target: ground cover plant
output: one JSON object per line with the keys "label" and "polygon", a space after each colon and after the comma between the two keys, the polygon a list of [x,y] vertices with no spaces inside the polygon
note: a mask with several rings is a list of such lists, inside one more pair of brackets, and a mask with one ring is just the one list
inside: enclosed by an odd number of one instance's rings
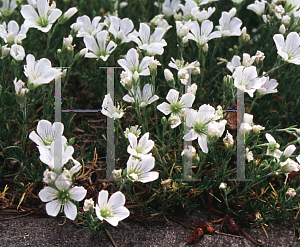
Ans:
{"label": "ground cover plant", "polygon": [[[300,229],[299,204],[300,134],[299,124],[300,116],[300,76],[298,72],[300,63],[300,2],[295,0],[277,1],[223,0],[149,1],[61,1],[33,0],[29,1],[3,0],[0,10],[1,63],[0,78],[0,206],[3,211],[16,207],[30,213],[46,213],[54,217],[61,213],[71,220],[77,220],[84,227],[100,233],[111,225],[116,226],[133,212],[132,218],[152,220],[158,218],[166,219],[175,212],[208,209],[217,212],[227,212],[238,224],[262,227],[266,232],[268,222],[291,221],[298,233]],[[58,82],[61,86],[61,106],[55,101],[58,95]],[[110,171],[109,156],[114,158],[115,169]],[[109,140],[113,140],[114,152],[108,152]],[[244,160],[242,171],[237,167],[237,160]],[[109,71],[113,71],[113,78],[108,78]],[[59,122],[56,113],[61,107]],[[244,108],[238,108],[242,98]],[[240,170],[245,177],[238,177]]]}

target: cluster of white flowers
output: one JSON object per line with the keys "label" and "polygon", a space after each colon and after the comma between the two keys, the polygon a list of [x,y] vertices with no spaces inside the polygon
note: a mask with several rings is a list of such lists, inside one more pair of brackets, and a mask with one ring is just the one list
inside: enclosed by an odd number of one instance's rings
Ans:
{"label": "cluster of white flowers", "polygon": [[[258,68],[263,61],[265,56],[261,51],[257,51],[256,55],[251,57],[249,54],[245,53],[243,55],[243,60],[241,64],[241,57],[234,55],[231,61],[227,63],[227,67],[233,74],[232,76],[234,80],[234,86],[240,90],[249,94],[252,98],[254,93],[257,89],[259,95],[261,96],[267,94],[274,93],[278,92],[276,88],[278,84],[276,80],[264,76],[258,77]],[[254,63],[257,66],[253,66]]]}
{"label": "cluster of white flowers", "polygon": [[[67,145],[67,140],[63,135],[63,131],[64,127],[62,123],[56,122],[52,124],[46,120],[40,120],[37,126],[37,134],[34,130],[30,133],[29,138],[36,143],[40,154],[40,160],[48,166],[44,173],[44,178],[43,180],[48,186],[42,189],[39,193],[39,197],[43,202],[47,202],[46,209],[48,215],[57,216],[63,205],[64,212],[67,218],[74,220],[77,215],[77,206],[71,201],[80,201],[84,199],[87,191],[81,186],[73,186],[72,178],[81,168],[81,164],[72,157],[74,151],[74,147]],[[73,161],[74,165],[70,170],[62,167],[69,162],[69,159]]]}

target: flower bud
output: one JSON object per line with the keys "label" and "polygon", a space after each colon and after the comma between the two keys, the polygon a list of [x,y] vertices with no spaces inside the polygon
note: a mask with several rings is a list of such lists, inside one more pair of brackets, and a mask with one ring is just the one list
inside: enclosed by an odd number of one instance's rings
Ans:
{"label": "flower bud", "polygon": [[185,35],[182,39],[182,43],[184,44],[188,43],[188,37],[186,36]]}
{"label": "flower bud", "polygon": [[70,26],[72,30],[75,34],[80,30],[83,25],[83,23],[79,22],[75,22],[77,23],[74,23]]}
{"label": "flower bud", "polygon": [[136,84],[137,84],[139,78],[139,74],[136,70],[133,75],[133,79],[135,80]]}
{"label": "flower bud", "polygon": [[223,182],[222,182],[219,187],[219,189],[225,190],[227,188],[227,184]]}
{"label": "flower bud", "polygon": [[293,154],[296,149],[295,145],[290,145],[285,149],[283,155],[284,153],[285,157],[289,157]]}
{"label": "flower bud", "polygon": [[94,209],[94,202],[92,198],[88,199],[85,199],[83,209],[85,212],[90,212],[92,213]]}
{"label": "flower bud", "polygon": [[252,128],[253,133],[257,134],[261,132],[260,131],[265,129],[266,128],[259,125],[254,125]]}
{"label": "flower bud", "polygon": [[289,188],[286,193],[288,195],[291,197],[295,196],[297,194],[294,188]]}
{"label": "flower bud", "polygon": [[291,20],[290,16],[286,15],[285,14],[282,18],[281,23],[285,25],[289,25],[290,24],[290,20]]}
{"label": "flower bud", "polygon": [[223,111],[221,106],[219,105],[218,104],[216,114],[221,118],[219,119],[223,119]]}
{"label": "flower bud", "polygon": [[122,177],[122,169],[116,170],[115,168],[112,172],[113,177],[116,179],[121,179]]}
{"label": "flower bud", "polygon": [[282,24],[279,29],[279,31],[281,34],[285,34],[286,30],[285,26],[286,25]]}
{"label": "flower bud", "polygon": [[43,174],[44,176],[43,181],[48,184],[51,183],[55,182],[56,178],[57,178],[57,174],[54,172],[48,170],[50,169],[46,169]]}
{"label": "flower bud", "polygon": [[181,21],[182,17],[182,13],[180,11],[177,15],[177,13],[174,13],[174,17],[175,21]]}
{"label": "flower bud", "polygon": [[150,73],[151,76],[156,76],[157,74],[157,66],[160,65],[161,65],[159,61],[155,59],[153,58],[155,57],[151,57],[149,61],[149,65]]}
{"label": "flower bud", "polygon": [[235,16],[235,15],[237,11],[238,10],[234,7],[228,12],[231,17]]}
{"label": "flower bud", "polygon": [[174,80],[173,74],[172,73],[169,69],[165,69],[164,72],[164,74],[166,81],[170,81]]}
{"label": "flower bud", "polygon": [[77,14],[78,9],[75,7],[71,7],[73,8],[69,8],[64,14],[64,17],[68,19],[67,20],[71,18],[76,12]]}
{"label": "flower bud", "polygon": [[164,188],[164,189],[168,188],[172,188],[170,185],[172,181],[171,179],[169,179],[162,181],[161,184]]}
{"label": "flower bud", "polygon": [[161,122],[164,127],[166,127],[168,123],[168,122],[165,116],[161,118]]}
{"label": "flower bud", "polygon": [[5,58],[6,57],[10,54],[10,48],[6,46],[8,46],[6,43],[6,45],[1,47],[2,55],[1,54],[1,59]]}
{"label": "flower bud", "polygon": [[203,52],[206,53],[207,53],[209,48],[208,43],[204,43],[206,44],[202,47]]}
{"label": "flower bud", "polygon": [[228,131],[227,129],[227,133],[225,137],[224,139],[223,137],[223,140],[225,147],[227,151],[231,151],[234,144],[233,136],[228,132]]}

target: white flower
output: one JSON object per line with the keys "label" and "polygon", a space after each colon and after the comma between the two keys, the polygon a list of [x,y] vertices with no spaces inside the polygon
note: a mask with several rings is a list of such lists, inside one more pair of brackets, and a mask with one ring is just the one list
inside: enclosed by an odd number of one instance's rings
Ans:
{"label": "white flower", "polygon": [[227,149],[231,149],[233,147],[234,143],[233,137],[228,131],[227,129],[227,133],[225,137],[224,139],[223,137],[223,140],[224,144]]}
{"label": "white flower", "polygon": [[278,19],[282,19],[282,15],[286,12],[285,11],[282,5],[276,5],[275,8],[275,15],[277,18]]}
{"label": "white flower", "polygon": [[164,19],[158,19],[157,22],[157,26],[158,28],[162,28],[166,31],[165,32],[169,30],[172,26],[168,24],[168,22]]}
{"label": "white flower", "polygon": [[196,149],[191,145],[189,145],[188,148],[186,148],[182,151],[181,156],[185,155],[186,156],[191,159],[196,155]]}
{"label": "white flower", "polygon": [[191,94],[196,95],[197,90],[197,86],[196,83],[194,83],[190,86],[188,86],[187,91],[187,93],[193,93]]}
{"label": "white flower", "polygon": [[83,209],[85,212],[90,211],[92,209],[94,209],[94,202],[92,198],[88,199],[85,199]]}
{"label": "white flower", "polygon": [[150,182],[155,180],[159,177],[159,173],[155,171],[149,171],[154,168],[155,162],[155,161],[154,157],[147,155],[149,156],[143,156],[141,160],[130,157],[127,163],[127,177],[132,181],[138,181],[144,183]]}
{"label": "white flower", "polygon": [[187,84],[189,78],[189,74],[187,69],[180,69],[178,72],[178,79],[180,79],[181,83],[185,85],[186,85],[186,82]]}
{"label": "white flower", "polygon": [[92,36],[84,36],[84,42],[86,46],[91,52],[86,53],[84,57],[91,58],[95,58],[99,59],[100,58],[104,61],[106,61],[111,53],[114,51],[117,46],[113,41],[109,41],[109,42],[106,46],[106,42],[107,44],[109,38],[108,35],[108,31],[101,31],[96,34],[97,40],[97,44],[95,38]]}
{"label": "white flower", "polygon": [[257,89],[261,87],[264,82],[265,82],[266,78],[258,78],[257,75],[256,67],[252,66],[245,68],[243,67],[245,66],[241,66],[237,67],[232,76],[234,79],[234,86],[238,88],[240,90],[248,93],[250,97],[253,97],[253,94],[256,90]]}
{"label": "white flower", "polygon": [[1,50],[2,54],[1,59],[3,59],[9,55],[10,53],[10,47],[9,49],[8,44],[7,44],[3,46],[2,45]]}
{"label": "white flower", "polygon": [[227,186],[227,184],[223,182],[222,182],[219,187],[219,189],[225,190]]}
{"label": "white flower", "polygon": [[273,93],[275,93],[279,91],[275,88],[277,87],[279,83],[276,81],[278,80],[272,79],[270,81],[269,76],[268,76],[266,80],[262,86],[258,89],[257,90],[259,94],[263,95]]}
{"label": "white flower", "polygon": [[26,60],[27,64],[24,67],[24,73],[27,78],[28,78],[27,85],[30,91],[31,90],[32,90],[43,84],[45,84],[49,83],[56,78],[56,77],[60,75],[60,72],[53,68],[51,68],[51,62],[47,58],[43,58],[37,61],[35,61],[35,57],[33,55],[29,54],[26,56]]}
{"label": "white flower", "polygon": [[211,106],[206,104],[201,106],[200,107],[198,111],[192,109],[188,112],[187,116],[186,121],[187,126],[193,128],[182,138],[186,141],[190,141],[194,140],[198,138],[198,142],[200,147],[204,153],[208,153],[207,141],[208,127],[209,122],[216,120],[220,117],[216,115],[215,114],[215,109]]}
{"label": "white flower", "polygon": [[201,22],[208,19],[215,11],[215,7],[211,8],[210,6],[207,11],[204,9],[201,11],[199,11],[199,7],[196,7],[191,10],[191,15],[200,22]]}
{"label": "white flower", "polygon": [[[192,105],[195,99],[195,95],[194,95],[190,93],[183,94],[180,100],[181,101],[178,101],[179,97],[179,92],[173,89],[170,89],[166,97],[167,101],[171,104],[164,102],[156,107],[159,110],[166,115],[169,115],[171,112],[171,117],[175,115],[179,118],[184,115],[184,108],[188,108],[192,107]],[[175,122],[178,124],[170,126],[173,128],[177,127],[181,122],[180,118],[179,121]]]}
{"label": "white flower", "polygon": [[163,4],[162,5],[162,12],[165,16],[169,16],[177,12],[179,8],[179,6],[178,6],[180,2],[180,0],[175,0],[169,1],[171,0],[165,0]]}
{"label": "white flower", "polygon": [[131,72],[133,75],[136,70],[139,74],[140,75],[144,75],[142,76],[150,75],[150,71],[148,67],[149,65],[149,61],[150,57],[147,56],[142,59],[141,63],[139,63],[139,56],[137,52],[134,48],[131,48],[127,53],[125,59],[120,59],[118,60],[118,64],[126,71]]}
{"label": "white flower", "polygon": [[[96,34],[102,30],[105,25],[104,23],[99,23],[99,22],[101,19],[101,17],[97,16],[93,18],[92,23],[88,16],[84,15],[77,18],[76,23],[82,23],[82,25],[77,34],[76,37],[92,36],[96,36]],[[71,26],[72,29],[72,26],[75,28],[75,23]]]}
{"label": "white flower", "polygon": [[116,170],[115,168],[112,172],[113,177],[116,179],[121,179],[122,177],[122,169]]}
{"label": "white flower", "polygon": [[253,160],[253,155],[252,151],[249,151],[249,148],[246,148],[246,155],[248,162],[249,162]]}
{"label": "white flower", "polygon": [[119,105],[116,107],[114,105],[111,98],[110,94],[106,94],[102,104],[102,108],[101,113],[111,118],[120,118],[124,115],[124,111],[123,110]]}
{"label": "white flower", "polygon": [[292,32],[287,35],[286,41],[284,41],[284,36],[281,34],[275,34],[273,38],[275,42],[277,48],[277,52],[282,58],[291,63],[295,64],[300,65],[300,39],[299,34],[295,32]]}
{"label": "white flower", "polygon": [[125,18],[121,20],[120,18],[113,16],[111,16],[110,19],[111,23],[108,30],[111,34],[112,33],[116,41],[123,43],[126,42],[124,43],[130,42],[130,40],[128,36],[131,31],[132,31],[134,27],[133,23],[129,18]]}
{"label": "white flower", "polygon": [[140,107],[145,107],[145,106],[150,104],[159,99],[160,98],[156,95],[153,95],[153,86],[149,84],[145,84],[143,88],[143,92],[142,94],[139,86],[137,86],[137,88],[135,98],[134,97],[134,89],[132,88],[129,93],[131,95],[126,94],[123,98],[124,101],[131,102],[136,102],[138,103]]}
{"label": "white flower", "polygon": [[267,153],[265,154],[273,156],[277,158],[281,158],[280,157],[282,154],[283,153],[279,150],[280,146],[276,141],[274,137],[270,134],[266,133],[266,139],[267,139],[269,143],[267,151]]}
{"label": "white flower", "polygon": [[247,53],[243,53],[243,65],[246,67],[250,67],[254,62],[256,57],[255,56],[249,57],[251,56]]}
{"label": "white flower", "polygon": [[180,21],[175,21],[176,25],[176,29],[177,35],[179,38],[182,38],[188,34],[190,29],[192,25],[192,23],[190,19],[189,21],[184,24]]}
{"label": "white flower", "polygon": [[271,18],[272,17],[268,14],[266,15],[262,15],[263,20],[265,23],[269,23]]}
{"label": "white flower", "polygon": [[82,187],[76,186],[70,189],[71,182],[66,181],[61,175],[55,180],[55,185],[57,189],[48,186],[42,189],[39,193],[40,198],[43,202],[47,202],[46,207],[47,214],[56,217],[60,210],[63,204],[65,216],[73,221],[77,217],[77,208],[75,204],[71,200],[79,201],[83,200],[86,195],[87,191]]}
{"label": "white flower", "polygon": [[251,4],[247,6],[247,9],[251,10],[257,14],[257,15],[261,16],[264,12],[265,8],[265,3],[267,2],[264,0],[260,0],[262,1],[255,0],[254,4]]}
{"label": "white flower", "polygon": [[120,81],[123,86],[127,89],[131,89],[132,85],[132,73],[129,71],[122,71],[121,76],[120,74],[121,79]]}
{"label": "white flower", "polygon": [[297,194],[294,188],[289,188],[286,193],[288,195],[291,197],[295,196]]}
{"label": "white flower", "polygon": [[227,64],[227,68],[232,72],[233,72],[233,70],[242,65],[241,62],[241,58],[239,56],[235,55],[234,55],[230,63],[229,61]]}
{"label": "white flower", "polygon": [[10,16],[11,14],[17,6],[17,2],[16,4],[15,0],[3,0],[3,4],[1,8],[0,7],[0,12],[5,16]]}
{"label": "white flower", "polygon": [[126,128],[126,130],[124,132],[125,137],[128,138],[128,133],[130,133],[134,134],[138,139],[141,133],[140,127],[137,125],[134,126],[131,126],[129,130],[129,128]]}
{"label": "white flower", "polygon": [[183,19],[186,20],[190,19],[191,15],[192,8],[193,9],[197,7],[197,4],[192,0],[186,0],[185,5],[181,4],[179,4],[179,7],[182,9],[183,13]]}
{"label": "white flower", "polygon": [[[162,39],[166,31],[162,28],[156,28],[152,35],[150,35],[150,28],[147,24],[143,23],[140,23],[140,27],[139,32],[135,31],[128,35],[128,38],[135,42],[139,47],[141,49],[148,50],[150,45],[157,47],[159,47],[158,52],[160,53],[155,53],[161,55],[162,55],[163,51],[163,47],[167,45],[166,40]],[[156,55],[155,54],[151,54],[154,55]]]}
{"label": "white flower", "polygon": [[187,36],[190,40],[194,40],[197,43],[198,47],[201,47],[205,45],[208,41],[212,39],[221,37],[221,33],[220,31],[216,31],[212,32],[213,28],[213,22],[209,21],[210,20],[206,20],[202,22],[201,27],[201,32],[200,29],[198,22],[194,21],[192,23],[190,30],[193,33],[188,33]]}
{"label": "white flower", "polygon": [[25,20],[24,25],[25,26],[29,28],[36,28],[41,31],[46,33],[47,32],[51,29],[53,23],[61,16],[62,12],[61,10],[56,8],[51,8],[50,10],[49,4],[47,0],[37,0],[37,11],[30,5],[24,5],[21,10],[22,15]]}
{"label": "white flower", "polygon": [[299,164],[291,159],[289,157],[285,162],[281,162],[281,168],[284,173],[288,173],[295,172],[299,171]]}
{"label": "white flower", "polygon": [[101,221],[105,220],[106,221],[110,224],[114,226],[117,226],[119,222],[120,221],[128,217],[130,213],[129,211],[124,205],[126,201],[125,197],[122,192],[119,191],[110,196],[109,201],[108,198],[108,191],[104,190],[103,190],[99,192],[98,199],[98,204],[96,204],[95,211],[97,216]]}
{"label": "white flower", "polygon": [[61,138],[62,143],[64,144],[68,141],[67,140],[62,134],[63,134],[64,126],[63,124],[59,122],[54,122],[52,125],[49,121],[45,120],[40,120],[37,125],[37,133],[34,131],[31,132],[29,136],[30,139],[38,145],[36,146],[44,146],[48,148],[50,148],[51,143],[57,138]]}
{"label": "white flower", "polygon": [[298,0],[286,0],[286,6],[288,10],[297,9],[300,7],[300,4]]}
{"label": "white flower", "polygon": [[[154,146],[154,141],[150,140],[149,139],[149,132],[148,132],[144,134],[139,141],[138,143],[137,140],[137,136],[132,133],[128,133],[128,139],[130,144],[127,148],[127,152],[132,155],[134,155],[140,157],[141,157],[148,154],[152,149]],[[151,156],[151,153],[150,154]]]}
{"label": "white flower", "polygon": [[44,178],[43,179],[44,182],[48,184],[54,182],[55,182],[56,178],[57,178],[57,174],[54,172],[48,170],[50,169],[46,169],[43,174]]}
{"label": "white flower", "polygon": [[165,69],[164,72],[164,74],[166,81],[170,81],[174,80],[173,74],[172,73],[169,69]]}
{"label": "white flower", "polygon": [[25,84],[23,81],[19,80],[17,82],[17,78],[16,77],[14,81],[15,91],[17,96],[20,100],[20,104],[24,98],[26,92],[27,94],[29,90],[26,88],[22,88],[26,85]]}
{"label": "white flower", "polygon": [[207,136],[208,136],[210,140],[214,140],[215,137],[218,138],[222,136],[225,130],[225,126],[227,122],[226,120],[223,120],[219,122],[213,121],[209,122],[207,126],[208,127],[207,132]]}
{"label": "white flower", "polygon": [[15,44],[21,43],[22,40],[26,38],[26,34],[28,30],[28,28],[23,25],[21,25],[21,30],[19,30],[19,26],[17,22],[13,20],[9,22],[7,26],[7,31],[6,28],[6,24],[4,21],[0,27],[0,37],[3,38],[4,42],[10,44],[16,43]]}
{"label": "white flower", "polygon": [[[40,153],[40,157],[39,157],[41,161],[50,167],[50,169],[55,171],[56,172],[60,172],[64,164],[66,164],[72,157],[73,151],[74,153],[74,148],[71,146],[67,146],[65,149],[65,145],[61,142],[61,146],[57,148],[58,143],[54,140],[50,145],[50,149],[47,147],[43,145],[39,145],[38,148]],[[61,157],[56,157],[56,148],[61,149],[61,152],[62,156],[60,160],[59,158]]]}
{"label": "white flower", "polygon": [[243,2],[245,0],[232,0],[233,3],[239,4]]}
{"label": "white flower", "polygon": [[25,51],[23,47],[19,45],[15,44],[14,43],[11,47],[10,51],[10,55],[17,61],[22,61],[24,59],[25,55]]}
{"label": "white flower", "polygon": [[222,36],[239,36],[242,34],[240,28],[242,24],[242,21],[238,18],[237,17],[231,18],[233,17],[231,12],[234,12],[235,8],[233,8],[228,12],[222,12],[222,15],[220,19],[219,18],[219,23],[220,25],[215,27],[220,31],[221,31]]}
{"label": "white flower", "polygon": [[258,50],[257,51],[255,57],[256,61],[259,62],[264,60],[265,58],[264,53]]}
{"label": "white flower", "polygon": [[171,115],[168,120],[168,121],[171,126],[171,128],[174,128],[181,124],[181,118],[177,115]]}
{"label": "white flower", "polygon": [[258,134],[260,131],[265,129],[265,127],[258,125],[253,125],[252,128],[253,133],[254,133]]}

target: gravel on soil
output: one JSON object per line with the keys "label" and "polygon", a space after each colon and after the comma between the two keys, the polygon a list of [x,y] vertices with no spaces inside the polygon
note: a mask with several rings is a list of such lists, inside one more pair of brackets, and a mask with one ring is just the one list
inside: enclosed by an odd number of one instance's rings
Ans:
{"label": "gravel on soil", "polygon": [[[112,243],[104,231],[101,236],[95,234],[89,235],[89,230],[84,230],[77,232],[82,228],[68,219],[64,225],[61,225],[65,219],[61,217],[52,217],[40,218],[27,216],[8,220],[0,220],[0,246],[3,247],[43,246],[94,247],[100,246],[113,247]],[[193,246],[216,247],[220,246],[241,247],[256,246],[248,239],[244,237],[240,238],[217,234],[211,235],[205,235],[197,242],[186,246],[185,242],[188,237],[193,231],[174,221],[162,222],[157,222],[141,223],[134,221],[129,218],[123,221],[131,230],[127,229],[124,225],[120,224],[116,228],[108,229],[118,247],[173,247]],[[264,246],[275,247],[293,247],[300,246],[300,242],[295,235],[294,229],[290,223],[283,223],[281,227],[270,223],[266,228],[269,238],[267,239],[264,231],[260,228],[242,228],[256,240],[261,240]],[[215,215],[210,215],[206,210],[201,213],[195,212],[189,215],[176,216],[176,219],[180,219],[187,225],[192,226],[195,222],[215,220],[219,218]],[[220,231],[220,224],[214,225],[215,230]],[[0,215],[0,218],[10,217],[6,215]]]}

